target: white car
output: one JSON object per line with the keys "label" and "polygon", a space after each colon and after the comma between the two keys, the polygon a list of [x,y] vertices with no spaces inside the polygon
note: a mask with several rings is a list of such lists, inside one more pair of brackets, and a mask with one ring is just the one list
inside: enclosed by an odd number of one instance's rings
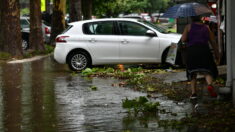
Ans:
{"label": "white car", "polygon": [[176,43],[180,40],[181,34],[174,34],[165,32],[164,29],[146,21],[134,19],[124,18],[108,18],[106,19],[101,19],[81,21],[68,24],[71,25],[61,34],[57,36],[56,41],[56,46],[54,52],[54,59],[58,62],[62,64],[68,63],[70,70],[80,71],[84,69],[93,65],[114,64],[132,64],[136,63],[140,64],[147,63],[164,63],[166,58],[167,53],[169,48],[172,43]]}

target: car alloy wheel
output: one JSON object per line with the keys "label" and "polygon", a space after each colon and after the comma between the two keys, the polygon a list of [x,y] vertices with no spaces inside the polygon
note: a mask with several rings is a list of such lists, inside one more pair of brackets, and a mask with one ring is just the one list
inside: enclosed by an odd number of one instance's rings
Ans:
{"label": "car alloy wheel", "polygon": [[28,48],[28,41],[23,39],[22,40],[22,49],[25,50]]}
{"label": "car alloy wheel", "polygon": [[83,70],[89,66],[90,62],[89,58],[88,58],[87,54],[83,53],[84,52],[80,52],[78,53],[73,53],[70,57],[69,61],[69,65],[70,69],[74,70],[75,71],[79,71]]}

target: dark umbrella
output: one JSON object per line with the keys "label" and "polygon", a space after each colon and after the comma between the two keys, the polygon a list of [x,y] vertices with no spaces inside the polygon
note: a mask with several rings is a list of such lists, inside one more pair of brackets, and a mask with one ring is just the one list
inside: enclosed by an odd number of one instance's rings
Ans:
{"label": "dark umbrella", "polygon": [[162,17],[171,18],[187,17],[194,16],[202,15],[207,14],[212,14],[212,13],[211,9],[207,6],[206,5],[194,2],[190,3],[178,4],[174,6],[169,8],[163,15]]}

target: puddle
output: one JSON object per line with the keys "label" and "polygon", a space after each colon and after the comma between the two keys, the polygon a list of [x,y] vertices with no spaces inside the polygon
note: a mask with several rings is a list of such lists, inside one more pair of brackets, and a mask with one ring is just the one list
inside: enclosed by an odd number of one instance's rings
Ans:
{"label": "puddle", "polygon": [[[167,113],[161,113],[154,115],[139,117],[135,117],[128,115],[127,110],[122,108],[122,99],[133,99],[140,96],[146,96],[146,93],[131,90],[130,88],[122,87],[113,87],[112,84],[120,82],[118,80],[111,78],[106,79],[98,78],[88,79],[77,75],[73,76],[66,66],[55,63],[51,57],[49,57],[42,60],[20,64],[2,64],[0,68],[0,131],[19,132],[29,132],[33,131],[46,132],[60,132],[105,131],[133,131],[137,132],[150,131],[175,131],[177,130],[170,129],[158,128],[158,120],[175,119],[179,119],[185,116],[186,113],[192,112],[192,104],[181,102],[174,102],[160,95],[157,99],[151,100],[160,102],[161,106],[161,109],[165,109]],[[97,90],[91,90],[92,85],[93,86],[97,87]],[[168,113],[177,113],[176,117]]]}

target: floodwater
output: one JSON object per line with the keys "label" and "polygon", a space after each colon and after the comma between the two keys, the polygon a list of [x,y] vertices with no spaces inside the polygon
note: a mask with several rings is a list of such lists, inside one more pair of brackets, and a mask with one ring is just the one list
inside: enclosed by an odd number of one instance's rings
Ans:
{"label": "floodwater", "polygon": [[[117,132],[121,131],[125,132],[174,131],[178,131],[173,129],[159,127],[158,122],[160,120],[173,119],[179,119],[183,117],[188,113],[192,112],[192,106],[190,103],[180,102],[177,103],[166,98],[160,95],[155,95],[159,98],[151,101],[157,101],[161,103],[161,108],[167,111],[164,113],[159,113],[155,115],[141,117],[137,117],[129,115],[126,110],[122,108],[122,99],[126,98],[131,99],[141,96],[146,96],[146,93],[142,93],[126,87],[111,86],[119,81],[113,78],[104,79],[102,78],[94,78],[90,79],[75,75],[64,65],[57,64],[52,57],[49,57],[36,61],[19,64],[1,64],[0,69],[0,132],[104,132],[108,131]],[[93,86],[97,87],[96,91],[90,89]],[[173,116],[171,113],[177,113],[177,116]]]}

